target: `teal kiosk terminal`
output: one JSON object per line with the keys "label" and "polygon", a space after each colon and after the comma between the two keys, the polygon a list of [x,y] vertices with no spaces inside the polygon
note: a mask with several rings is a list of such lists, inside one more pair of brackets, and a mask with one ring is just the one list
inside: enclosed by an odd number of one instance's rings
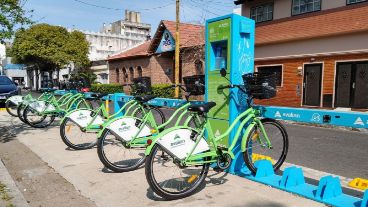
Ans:
{"label": "teal kiosk terminal", "polygon": [[[206,25],[206,91],[205,101],[215,101],[217,104],[208,115],[215,136],[218,136],[226,131],[234,119],[238,116],[239,112],[244,110],[247,106],[245,99],[245,94],[236,88],[222,90],[218,90],[218,85],[229,85],[229,82],[224,78],[220,76],[220,69],[225,68],[228,74],[227,77],[233,84],[243,85],[242,75],[246,73],[253,73],[254,67],[255,22],[245,17],[233,14],[207,20]],[[243,168],[243,160],[239,144],[235,149],[234,153],[236,157],[229,170],[230,174],[238,172]],[[236,127],[231,133],[227,141],[231,142],[236,131]]]}

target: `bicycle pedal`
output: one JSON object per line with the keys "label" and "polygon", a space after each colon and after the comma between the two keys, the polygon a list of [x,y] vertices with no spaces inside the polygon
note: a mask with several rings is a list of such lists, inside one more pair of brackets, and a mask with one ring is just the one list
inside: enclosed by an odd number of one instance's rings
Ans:
{"label": "bicycle pedal", "polygon": [[217,146],[217,149],[221,151],[228,151],[228,148],[224,146]]}
{"label": "bicycle pedal", "polygon": [[225,170],[217,166],[213,168],[214,171],[220,173],[220,172],[224,172]]}

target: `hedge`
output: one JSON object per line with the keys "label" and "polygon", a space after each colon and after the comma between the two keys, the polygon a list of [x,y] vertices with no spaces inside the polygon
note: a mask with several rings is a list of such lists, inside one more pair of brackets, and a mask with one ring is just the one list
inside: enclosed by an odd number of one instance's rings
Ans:
{"label": "hedge", "polygon": [[[91,88],[90,89],[91,92],[102,93],[110,93],[108,94],[117,93],[124,93],[123,88],[121,84],[92,84]],[[166,88],[172,84],[153,84],[152,87],[152,94],[158,97],[167,98],[174,98],[175,92],[174,94],[175,89],[173,88],[168,88],[170,89]]]}
{"label": "hedge", "polygon": [[115,93],[120,93],[124,92],[121,84],[92,84],[90,90],[91,92],[102,93],[106,93],[110,94]]}

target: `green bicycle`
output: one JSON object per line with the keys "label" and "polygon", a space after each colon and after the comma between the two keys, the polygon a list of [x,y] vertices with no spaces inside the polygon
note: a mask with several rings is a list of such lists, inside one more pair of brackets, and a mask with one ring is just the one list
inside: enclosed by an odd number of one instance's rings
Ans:
{"label": "green bicycle", "polygon": [[45,100],[52,95],[52,93],[46,92],[44,93],[43,93],[37,98],[32,97],[32,95],[31,94],[27,94],[26,96],[17,95],[9,97],[5,102],[5,106],[6,110],[11,116],[18,117],[18,112],[17,114],[18,106],[25,102],[33,100]]}
{"label": "green bicycle", "polygon": [[[21,102],[19,102],[16,109],[17,113],[17,117],[24,123],[26,123],[23,116],[24,112],[24,110],[29,103],[36,101],[47,101],[51,100],[51,98],[55,96],[54,93],[55,90],[53,89],[45,89],[41,91],[45,91],[37,98],[32,97],[30,94],[29,94],[24,97],[23,98]],[[73,95],[71,92],[67,92],[58,98],[58,101],[60,104],[65,100]],[[43,119],[39,119],[40,123],[44,120]]]}
{"label": "green bicycle", "polygon": [[[98,137],[96,136],[103,126],[111,120],[115,120],[123,111],[125,116],[131,116],[135,117],[144,116],[146,113],[145,107],[143,106],[145,102],[155,97],[151,96],[142,96],[136,95],[135,97],[124,104],[119,111],[111,115],[109,113],[106,109],[106,106],[103,102],[97,109],[76,109],[67,113],[61,122],[60,129],[60,135],[63,142],[69,147],[75,150],[81,150],[93,148],[97,143]],[[128,86],[138,88],[137,94],[148,93],[151,89],[149,77],[134,78],[134,84],[125,84],[121,87]],[[157,115],[158,119],[156,121],[159,123],[164,122],[165,118],[161,110],[156,107],[151,107],[150,110]],[[96,100],[100,100],[109,94],[97,94],[90,99]]]}
{"label": "green bicycle", "polygon": [[32,101],[25,106],[23,113],[23,118],[27,124],[35,128],[44,128],[52,124],[56,117],[63,117],[67,112],[72,110],[76,108],[91,108],[90,104],[84,97],[84,93],[78,93],[71,95],[66,95],[59,100],[53,95],[49,100],[45,101]]}
{"label": "green bicycle", "polygon": [[[241,141],[241,150],[243,154],[244,162],[251,172],[256,173],[254,154],[259,154],[266,157],[269,157],[275,170],[279,169],[286,157],[288,149],[288,136],[286,130],[280,122],[272,119],[264,119],[260,117],[260,111],[255,108],[251,105],[252,96],[255,98],[271,98],[270,94],[264,95],[266,90],[275,95],[275,90],[274,75],[269,75],[257,74],[251,75],[247,74],[242,77],[245,82],[246,90],[240,85],[219,86],[218,89],[222,90],[228,88],[237,88],[241,91],[249,96],[248,102],[250,107],[239,115],[231,124],[224,134],[218,134],[214,135],[207,114],[217,103],[211,102],[204,104],[190,106],[188,109],[194,117],[201,117],[203,121],[194,127],[184,126],[178,126],[165,130],[153,139],[148,141],[149,145],[146,150],[145,154],[147,157],[145,167],[146,178],[152,190],[158,195],[168,200],[183,198],[193,194],[203,185],[211,163],[217,163],[217,167],[223,170],[227,170],[235,156],[233,151],[239,141]],[[233,129],[237,129],[235,135],[229,146],[224,146],[220,143],[230,134]],[[221,76],[226,77],[226,70],[221,70]]]}
{"label": "green bicycle", "polygon": [[204,92],[204,76],[191,76],[187,77],[184,77],[185,87],[182,85],[173,85],[167,88],[180,87],[186,94],[186,101],[177,109],[166,122],[164,118],[162,122],[157,121],[157,115],[154,114],[157,108],[146,103],[153,98],[152,96],[135,98],[141,111],[144,112],[139,116],[129,115],[115,118],[104,124],[102,129],[99,134],[99,138],[97,146],[98,157],[105,167],[115,172],[125,172],[135,170],[144,163],[146,156],[143,154],[147,145],[147,141],[151,139],[171,124],[175,126],[188,126],[193,125],[201,120],[195,120],[193,116],[188,116],[190,114],[187,109],[192,103],[188,100],[191,95],[202,95]]}

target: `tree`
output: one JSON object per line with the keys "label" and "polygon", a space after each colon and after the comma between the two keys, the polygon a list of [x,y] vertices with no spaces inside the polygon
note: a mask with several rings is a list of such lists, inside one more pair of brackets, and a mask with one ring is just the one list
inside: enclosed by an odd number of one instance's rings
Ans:
{"label": "tree", "polygon": [[[0,43],[1,43],[6,39],[7,39],[11,38],[14,33],[14,27],[18,24],[23,25],[27,25],[32,23],[32,22],[29,17],[26,16],[26,14],[29,13],[22,8],[22,4],[23,4],[21,0],[0,0]],[[33,11],[28,11],[31,12]]]}
{"label": "tree", "polygon": [[27,29],[21,29],[16,32],[11,51],[11,55],[17,63],[20,63],[35,67],[38,71],[51,71],[58,70],[73,62],[77,69],[78,68],[82,68],[89,64],[88,54],[89,44],[86,39],[84,34],[78,31],[68,32],[65,28],[58,26],[54,26],[46,24],[36,24]]}
{"label": "tree", "polygon": [[89,44],[86,39],[84,34],[78,31],[68,32],[65,28],[58,26],[54,26],[46,24],[39,24],[31,26],[29,29],[21,29],[16,32],[15,37],[11,51],[11,53],[18,63],[30,65],[35,65],[39,68],[44,71],[59,69],[72,62],[78,67],[82,67],[89,64],[88,55],[88,50]]}
{"label": "tree", "polygon": [[72,75],[72,80],[78,81],[82,81],[83,82],[85,86],[90,87],[92,83],[93,84],[96,83],[97,77],[98,76],[91,71],[85,70],[83,71],[79,71],[79,72]]}

